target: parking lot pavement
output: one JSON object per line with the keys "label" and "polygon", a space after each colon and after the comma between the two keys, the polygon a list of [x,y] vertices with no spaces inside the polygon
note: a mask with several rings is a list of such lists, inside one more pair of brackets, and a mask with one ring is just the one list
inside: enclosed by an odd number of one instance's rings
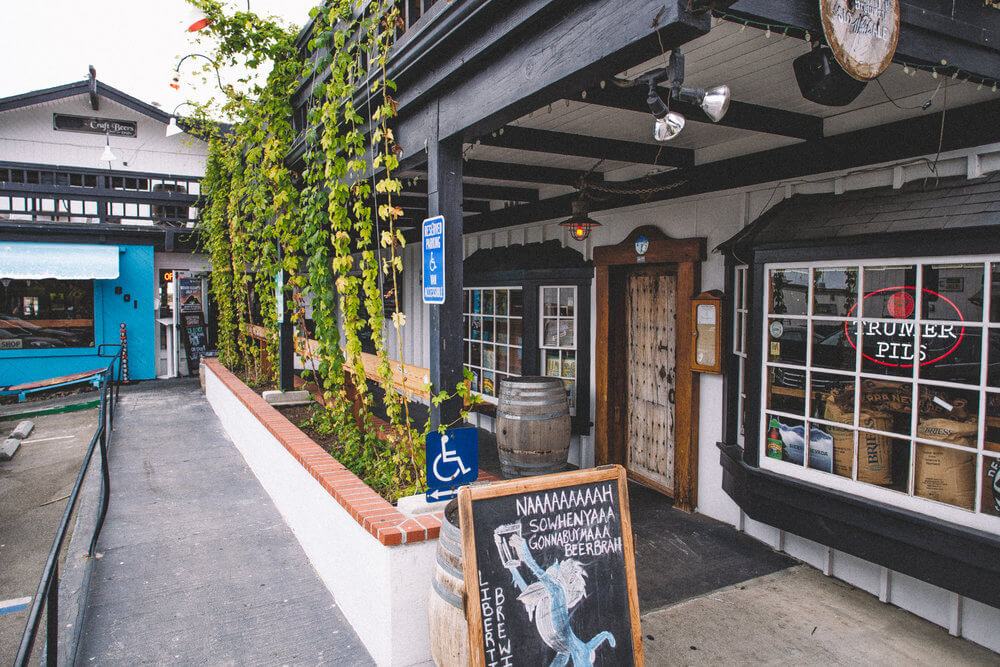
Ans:
{"label": "parking lot pavement", "polygon": [[[0,609],[10,607],[5,602],[34,595],[49,550],[84,455],[98,424],[98,409],[92,408],[86,410],[32,417],[35,427],[11,461],[0,462],[0,584]],[[9,662],[15,655],[26,620],[27,610],[0,613],[0,662]],[[6,437],[19,423],[19,419],[0,421],[0,438]]]}

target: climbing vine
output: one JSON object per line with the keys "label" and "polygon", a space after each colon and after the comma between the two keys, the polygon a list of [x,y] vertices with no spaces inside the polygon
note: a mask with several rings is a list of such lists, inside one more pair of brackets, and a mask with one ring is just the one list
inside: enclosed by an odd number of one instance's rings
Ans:
{"label": "climbing vine", "polygon": [[[296,33],[246,11],[229,13],[219,0],[187,0],[207,15],[214,62],[252,68],[274,63],[265,85],[252,84],[249,76],[239,79],[236,86],[221,86],[224,97],[217,107],[235,122],[230,132],[204,121],[199,128],[209,137],[210,150],[203,187],[206,202],[201,225],[203,242],[213,261],[212,290],[219,312],[219,350],[223,362],[244,372],[254,382],[275,378],[278,335],[275,278],[283,270],[285,295],[292,300],[295,328],[316,342],[299,350],[312,364],[323,410],[312,417],[312,426],[337,436],[341,461],[383,494],[392,497],[418,492],[426,486],[423,442],[430,425],[414,426],[406,393],[397,391],[393,357],[402,359],[406,318],[398,303],[404,237],[396,225],[403,211],[394,201],[403,187],[396,177],[399,151],[391,126],[397,108],[394,83],[387,78],[387,61],[400,22],[397,5],[389,0],[331,0],[312,11],[306,58],[296,48]],[[291,97],[305,80],[313,83],[304,136],[304,169],[296,175],[284,163],[294,144]],[[368,386],[362,343],[367,336],[375,350],[376,375],[390,427],[379,427],[372,412],[376,404]],[[452,396],[441,388],[434,388],[436,405]],[[395,350],[389,350],[386,327],[394,328]],[[452,392],[473,401],[465,383]],[[260,355],[257,338],[265,331],[266,351]],[[388,323],[384,314],[386,298],[390,302]]]}

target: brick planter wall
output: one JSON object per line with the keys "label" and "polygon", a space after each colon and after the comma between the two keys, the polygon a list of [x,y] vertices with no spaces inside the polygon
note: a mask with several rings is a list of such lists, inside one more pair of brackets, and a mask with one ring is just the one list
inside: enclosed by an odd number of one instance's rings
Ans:
{"label": "brick planter wall", "polygon": [[[442,514],[407,517],[383,499],[217,361],[205,359],[205,395],[237,448],[275,503],[337,603],[379,665],[408,665],[428,663],[430,657],[427,623],[427,605]],[[480,479],[493,479],[490,475],[482,474]]]}

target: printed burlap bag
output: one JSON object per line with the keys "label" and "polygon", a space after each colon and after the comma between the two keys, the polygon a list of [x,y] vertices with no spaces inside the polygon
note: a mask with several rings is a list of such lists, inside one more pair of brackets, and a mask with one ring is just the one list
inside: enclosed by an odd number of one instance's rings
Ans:
{"label": "printed burlap bag", "polygon": [[[918,444],[916,451],[915,480],[915,495],[958,506],[971,510],[974,506],[975,482],[975,454],[943,446]],[[961,420],[940,417],[922,420],[917,426],[917,436],[952,444],[975,447],[977,442],[978,426],[975,418]]]}
{"label": "printed burlap bag", "polygon": [[[892,484],[892,454],[891,439],[884,435],[863,432],[859,432],[858,453],[858,481],[883,486]],[[846,429],[837,429],[833,434],[834,461],[833,466],[834,474],[851,478],[854,449],[853,431]],[[828,395],[825,404],[824,419],[853,425],[853,392],[839,392],[835,390]],[[891,415],[881,412],[872,412],[862,411],[859,416],[859,427],[866,429],[889,431],[892,425]]]}

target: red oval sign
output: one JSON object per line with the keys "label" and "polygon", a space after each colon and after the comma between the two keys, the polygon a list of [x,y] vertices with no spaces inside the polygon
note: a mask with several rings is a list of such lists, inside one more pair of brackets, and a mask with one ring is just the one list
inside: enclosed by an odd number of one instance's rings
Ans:
{"label": "red oval sign", "polygon": [[[863,338],[862,357],[880,365],[895,367],[912,367],[916,358],[921,366],[933,364],[948,356],[957,349],[965,335],[965,326],[952,324],[922,323],[920,332],[921,342],[918,350],[915,345],[916,323],[904,320],[914,312],[916,287],[898,286],[876,290],[865,295],[864,300],[877,296],[885,301],[886,313],[872,314],[864,311],[868,317],[891,317],[902,321],[894,322],[875,322],[863,319],[860,324]],[[964,321],[962,314],[956,305],[946,297],[935,291],[924,289],[925,299],[929,295],[950,307],[955,312],[955,317],[941,317],[942,320]],[[852,331],[849,322],[844,322],[844,329],[851,346],[857,349],[856,332]],[[856,303],[847,314],[852,317],[856,308]]]}

